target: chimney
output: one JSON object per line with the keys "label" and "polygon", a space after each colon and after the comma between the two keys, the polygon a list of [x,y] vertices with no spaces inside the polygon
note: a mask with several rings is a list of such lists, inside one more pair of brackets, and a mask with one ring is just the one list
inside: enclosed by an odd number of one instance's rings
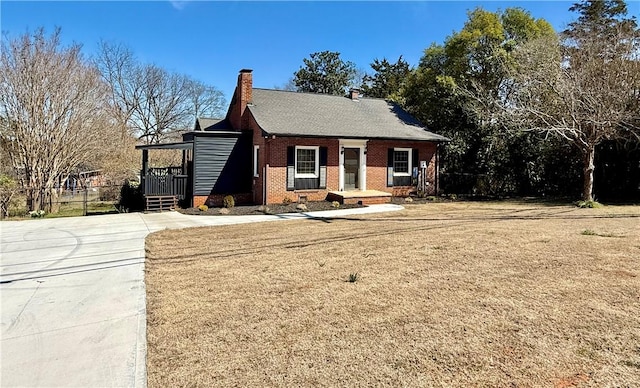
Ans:
{"label": "chimney", "polygon": [[234,99],[236,100],[236,105],[233,109],[232,119],[231,119],[233,128],[237,130],[244,129],[242,121],[247,104],[252,102],[252,69],[241,69],[238,76],[238,80],[236,90],[236,95]]}
{"label": "chimney", "polygon": [[358,102],[360,90],[356,88],[351,88],[349,92],[350,99]]}

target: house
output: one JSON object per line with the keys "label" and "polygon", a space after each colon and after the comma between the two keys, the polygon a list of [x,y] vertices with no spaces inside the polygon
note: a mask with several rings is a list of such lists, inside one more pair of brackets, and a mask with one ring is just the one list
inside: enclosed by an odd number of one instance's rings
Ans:
{"label": "house", "polygon": [[[438,146],[449,139],[429,131],[410,115],[395,104],[381,99],[360,98],[358,90],[351,90],[347,97],[253,88],[252,70],[240,70],[236,89],[225,119],[198,119],[194,130],[185,134],[181,143],[138,146],[143,152],[143,166],[146,196],[160,195],[162,191],[173,191],[189,205],[219,205],[226,194],[233,194],[237,202],[262,204],[330,200],[370,203],[388,202],[391,196],[406,196],[419,190],[428,195],[435,195],[438,185]],[[173,171],[147,168],[147,151],[151,149],[183,149],[183,163]]]}

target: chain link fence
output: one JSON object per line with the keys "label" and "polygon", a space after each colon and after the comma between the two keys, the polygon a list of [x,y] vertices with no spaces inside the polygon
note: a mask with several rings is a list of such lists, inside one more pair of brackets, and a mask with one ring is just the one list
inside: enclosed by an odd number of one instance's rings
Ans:
{"label": "chain link fence", "polygon": [[28,218],[76,216],[81,216],[127,212],[131,210],[138,210],[140,200],[135,200],[138,192],[135,184],[126,183],[122,185],[103,185],[55,189],[48,194],[47,190],[41,188],[32,196],[45,199],[43,205],[44,211],[29,211],[29,198],[27,191],[18,189],[10,193],[2,193],[0,200],[0,218]]}

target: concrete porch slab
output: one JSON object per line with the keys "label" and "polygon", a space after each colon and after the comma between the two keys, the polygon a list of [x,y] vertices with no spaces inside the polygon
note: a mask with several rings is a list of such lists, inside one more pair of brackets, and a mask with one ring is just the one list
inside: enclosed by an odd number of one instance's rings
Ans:
{"label": "concrete porch slab", "polygon": [[392,195],[391,193],[375,190],[355,190],[351,191],[330,191],[326,199],[333,201],[337,201],[343,204],[355,204],[360,203],[364,205],[380,204],[389,203],[391,200]]}

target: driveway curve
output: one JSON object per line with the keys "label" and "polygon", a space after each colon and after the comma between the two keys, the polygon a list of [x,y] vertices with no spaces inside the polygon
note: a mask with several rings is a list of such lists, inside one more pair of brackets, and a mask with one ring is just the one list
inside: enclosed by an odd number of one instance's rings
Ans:
{"label": "driveway curve", "polygon": [[180,228],[310,218],[329,218],[350,215],[401,210],[401,205],[376,205],[365,208],[268,216],[189,216],[174,212],[143,214],[139,213],[37,220],[0,222],[0,341],[0,386],[25,386],[146,387],[146,309],[144,275],[145,239],[149,233],[168,228]]}

